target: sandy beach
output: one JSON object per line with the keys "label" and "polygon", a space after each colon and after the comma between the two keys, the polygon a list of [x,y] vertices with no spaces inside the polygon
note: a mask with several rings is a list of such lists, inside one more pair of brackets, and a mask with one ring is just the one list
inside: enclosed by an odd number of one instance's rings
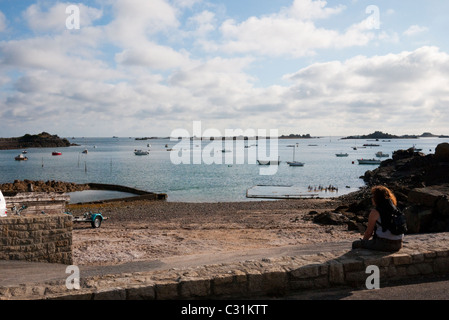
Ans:
{"label": "sandy beach", "polygon": [[96,230],[86,223],[75,223],[73,231],[73,247],[74,263],[78,265],[107,265],[177,256],[223,252],[229,252],[247,249],[257,249],[299,244],[308,244],[358,239],[361,235],[355,231],[348,231],[347,225],[319,225],[308,219],[311,211],[322,212],[334,209],[342,203],[340,199],[300,199],[296,200],[266,201],[257,201],[222,203],[182,203],[159,201],[147,201],[117,202],[98,204],[69,205],[68,209],[76,216],[88,211],[96,212],[101,211],[108,219]]}

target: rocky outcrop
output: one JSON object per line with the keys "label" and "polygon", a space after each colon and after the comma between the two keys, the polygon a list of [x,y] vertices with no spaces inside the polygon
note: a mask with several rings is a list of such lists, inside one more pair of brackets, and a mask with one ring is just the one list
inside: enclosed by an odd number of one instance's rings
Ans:
{"label": "rocky outcrop", "polygon": [[65,193],[70,192],[81,191],[90,189],[90,186],[87,184],[78,184],[67,182],[55,181],[51,180],[46,182],[42,181],[16,180],[12,183],[8,183],[0,184],[0,189],[4,195],[8,195],[25,192],[48,192]]}
{"label": "rocky outcrop", "polygon": [[398,206],[406,215],[409,233],[420,233],[449,231],[449,143],[442,143],[437,146],[435,153],[427,155],[417,152],[413,148],[406,150],[399,150],[394,153],[392,159],[383,161],[377,169],[366,172],[362,177],[367,185],[361,190],[346,196],[340,197],[347,205],[325,213],[315,214],[311,213],[315,222],[323,224],[347,224],[350,230],[362,230],[366,228],[368,216],[372,206],[370,188],[376,185],[384,185],[391,189],[396,195],[398,202]]}
{"label": "rocky outcrop", "polygon": [[0,138],[0,150],[18,149],[33,148],[51,148],[68,147],[72,145],[67,139],[58,137],[57,135],[52,135],[46,132],[42,132],[42,133],[35,135],[26,134],[22,137],[10,138]]}

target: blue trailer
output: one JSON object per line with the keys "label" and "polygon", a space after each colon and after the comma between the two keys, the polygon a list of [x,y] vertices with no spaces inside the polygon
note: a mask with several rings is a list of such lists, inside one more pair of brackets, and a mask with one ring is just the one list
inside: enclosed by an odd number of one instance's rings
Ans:
{"label": "blue trailer", "polygon": [[88,212],[85,213],[81,216],[75,216],[74,217],[71,212],[67,212],[65,213],[73,216],[73,221],[74,222],[84,222],[91,223],[92,228],[99,228],[104,220],[106,220],[109,218],[103,216],[101,212],[96,213]]}

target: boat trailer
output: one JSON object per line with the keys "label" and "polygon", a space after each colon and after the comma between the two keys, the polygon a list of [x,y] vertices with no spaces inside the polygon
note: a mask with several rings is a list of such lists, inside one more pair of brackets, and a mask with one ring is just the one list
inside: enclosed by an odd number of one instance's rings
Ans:
{"label": "boat trailer", "polygon": [[75,216],[70,212],[64,212],[67,214],[72,216],[73,218],[72,222],[78,222],[91,223],[92,228],[100,228],[102,221],[108,219],[108,217],[103,217],[102,213],[100,212],[96,213],[88,212],[85,213],[81,216]]}

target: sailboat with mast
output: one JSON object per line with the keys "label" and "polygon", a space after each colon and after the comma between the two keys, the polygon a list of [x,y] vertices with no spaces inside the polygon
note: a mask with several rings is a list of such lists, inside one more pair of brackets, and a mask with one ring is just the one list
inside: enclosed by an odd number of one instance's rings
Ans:
{"label": "sailboat with mast", "polygon": [[289,166],[300,166],[300,167],[304,166],[304,163],[302,162],[296,161],[295,158],[295,151],[299,144],[297,142],[296,144],[293,148],[293,161],[287,162]]}

